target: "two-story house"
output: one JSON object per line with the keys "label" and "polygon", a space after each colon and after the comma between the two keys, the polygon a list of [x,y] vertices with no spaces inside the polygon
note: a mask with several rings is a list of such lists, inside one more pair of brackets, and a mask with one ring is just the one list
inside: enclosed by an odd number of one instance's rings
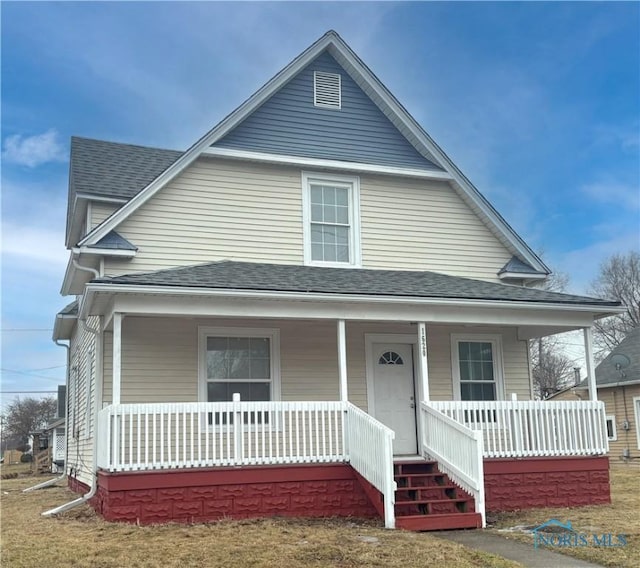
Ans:
{"label": "two-story house", "polygon": [[109,519],[144,523],[274,515],[347,515],[384,517],[386,525],[420,529],[483,526],[485,511],[531,506],[609,502],[604,411],[591,383],[591,401],[552,403],[534,401],[528,357],[528,339],[583,328],[589,369],[593,368],[591,329],[595,319],[617,312],[617,303],[531,288],[550,271],[335,31],[330,31],[308,48],[185,152],[78,138],[72,138],[66,244],[71,253],[61,292],[77,299],[56,317],[54,339],[70,341],[68,438],[66,466],[69,483]]}

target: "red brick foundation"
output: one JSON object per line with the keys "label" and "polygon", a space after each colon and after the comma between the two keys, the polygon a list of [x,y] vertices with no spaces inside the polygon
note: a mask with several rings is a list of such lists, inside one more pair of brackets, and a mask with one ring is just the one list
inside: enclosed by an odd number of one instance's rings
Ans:
{"label": "red brick foundation", "polygon": [[484,459],[486,511],[492,512],[544,507],[569,507],[610,503],[609,462],[608,457],[572,457],[568,458],[551,457],[547,458],[501,459]]}
{"label": "red brick foundation", "polygon": [[325,466],[286,466],[226,468],[125,473],[112,473],[100,472],[98,478],[98,491],[93,503],[94,508],[107,520],[151,524],[171,521],[188,523],[212,521],[224,518],[236,519],[281,516],[308,517],[377,517],[378,514],[352,468],[347,465],[337,464]]}

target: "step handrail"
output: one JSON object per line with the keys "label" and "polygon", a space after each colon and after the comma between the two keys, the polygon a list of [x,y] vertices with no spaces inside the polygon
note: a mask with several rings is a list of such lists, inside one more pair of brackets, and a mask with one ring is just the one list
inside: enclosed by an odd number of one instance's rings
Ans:
{"label": "step handrail", "polygon": [[482,527],[486,527],[485,500],[483,462],[483,442],[482,433],[471,429],[457,422],[432,406],[427,401],[422,401],[420,405],[422,434],[422,456],[437,460],[440,471],[447,474],[452,481],[474,497],[476,510],[482,516]]}

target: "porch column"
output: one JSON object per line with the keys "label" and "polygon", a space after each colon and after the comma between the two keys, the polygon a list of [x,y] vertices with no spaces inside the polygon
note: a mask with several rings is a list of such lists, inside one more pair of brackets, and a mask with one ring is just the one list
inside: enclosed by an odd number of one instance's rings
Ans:
{"label": "porch column", "polygon": [[112,359],[113,369],[112,400],[112,404],[120,404],[121,396],[121,340],[122,314],[117,312],[113,316],[113,355]]}
{"label": "porch column", "polygon": [[592,328],[588,327],[583,329],[584,334],[585,354],[587,375],[589,399],[593,401],[597,400],[597,391],[595,373],[595,365],[593,347],[593,341]]}
{"label": "porch column", "polygon": [[419,372],[422,394],[422,400],[426,401],[430,401],[429,389],[428,370],[427,347],[426,325],[423,321],[418,324],[419,365]]}
{"label": "porch column", "polygon": [[340,400],[344,402],[348,401],[347,374],[346,349],[346,341],[345,320],[338,320],[337,325],[338,360],[339,366],[338,370],[339,372],[339,382]]}

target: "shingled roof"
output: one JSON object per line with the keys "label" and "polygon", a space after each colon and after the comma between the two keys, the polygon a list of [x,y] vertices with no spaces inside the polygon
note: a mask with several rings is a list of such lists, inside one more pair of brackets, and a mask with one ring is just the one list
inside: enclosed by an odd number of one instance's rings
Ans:
{"label": "shingled roof", "polygon": [[[613,386],[626,383],[635,383],[640,381],[640,328],[634,328],[624,339],[596,368],[595,373],[597,386],[602,387]],[[629,358],[630,362],[628,368],[618,370],[612,361],[612,357],[619,354],[624,355]],[[578,384],[578,388],[587,388],[587,380],[585,379]]]}
{"label": "shingled roof", "polygon": [[498,273],[500,275],[506,273],[531,274],[545,274],[535,269],[529,264],[524,262],[515,256],[513,256],[501,269]]}
{"label": "shingled roof", "polygon": [[297,292],[302,293],[320,293],[427,298],[494,300],[512,302],[530,302],[601,306],[618,306],[619,302],[552,292],[536,289],[469,279],[430,272],[334,268],[291,265],[282,265],[227,261],[211,263],[93,280],[94,283],[116,284],[138,286],[194,287],[199,288]]}
{"label": "shingled roof", "polygon": [[62,316],[77,317],[78,313],[78,302],[75,300],[69,304],[59,311],[57,315]]}
{"label": "shingled roof", "polygon": [[80,193],[113,198],[130,199],[143,189],[178,158],[184,152],[76,137],[71,137],[71,153],[69,190],[70,204],[74,199],[76,194]]}
{"label": "shingled roof", "polygon": [[120,250],[138,251],[137,247],[130,242],[115,231],[112,231],[94,245],[87,247],[90,248],[113,249]]}

